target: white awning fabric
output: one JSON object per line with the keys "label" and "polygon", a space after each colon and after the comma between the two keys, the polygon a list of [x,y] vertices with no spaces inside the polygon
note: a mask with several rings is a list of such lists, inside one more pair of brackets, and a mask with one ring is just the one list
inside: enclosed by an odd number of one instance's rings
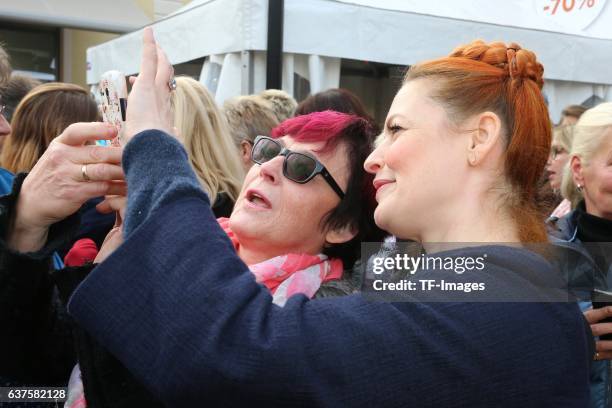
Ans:
{"label": "white awning fabric", "polygon": [[[478,38],[488,41],[515,42],[534,51],[545,66],[545,78],[558,80],[605,84],[612,84],[612,79],[608,67],[612,66],[612,39],[608,40],[542,30],[508,26],[394,10],[327,0],[286,0],[284,50],[288,52],[320,55],[404,65],[409,65],[416,62],[446,55],[459,44],[466,43]],[[612,21],[612,8],[607,8],[598,20]],[[385,0],[371,2],[382,6]],[[458,2],[453,2],[448,8],[454,7]],[[465,7],[464,3],[471,3],[467,0],[460,3]]]}
{"label": "white awning fabric", "polygon": [[121,33],[136,30],[151,23],[152,19],[145,14],[132,0],[106,0],[102,1],[90,0],[20,0],[16,1],[0,1],[0,18],[29,23],[43,24],[55,26]]}
{"label": "white awning fabric", "polygon": [[[546,68],[545,77],[549,79],[600,84],[612,84],[609,68],[612,64],[612,31],[612,24],[602,24],[612,20],[612,7],[601,9],[594,20],[589,22],[589,30],[594,29],[598,38],[590,36],[589,31],[581,30],[582,35],[575,34],[576,28],[565,28],[556,21],[551,22],[533,12],[529,20],[538,28],[499,25],[500,16],[492,16],[485,22],[408,11],[408,6],[424,2],[383,0],[355,0],[351,2],[332,0],[285,0],[284,51],[288,53],[326,56],[404,65],[412,64],[418,61],[445,55],[457,45],[478,38],[486,40],[514,41],[536,52]],[[153,24],[159,41],[175,64],[214,54],[222,54],[247,50],[266,50],[267,0],[195,0],[179,11]],[[136,73],[141,37],[137,31],[90,49],[88,59],[91,65],[87,82],[94,83],[104,71],[118,69],[127,73]],[[458,10],[464,12],[457,17],[465,17],[465,10],[478,10],[464,5],[471,2],[474,8],[486,0],[466,0]],[[506,3],[535,5],[544,1],[512,0]],[[450,3],[445,10],[453,8],[456,2],[445,1],[428,3]],[[507,16],[509,24],[521,20]],[[517,13],[525,12],[525,8],[516,6]],[[599,0],[594,4],[603,5],[606,0]],[[493,8],[482,6],[485,11]],[[576,0],[577,8],[582,0]]]}
{"label": "white awning fabric", "polygon": [[341,2],[376,8],[476,22],[493,24],[503,26],[553,32],[602,39],[612,40],[611,10],[606,10],[608,0],[506,0],[502,1],[480,0],[439,0],[433,1],[411,0],[337,0]]}
{"label": "white awning fabric", "polygon": [[[612,99],[612,77],[609,73],[612,59],[612,7],[606,7],[608,0],[560,0],[556,10],[549,9],[558,2],[549,0],[507,0],[503,2],[476,0],[424,2],[420,0],[285,0],[283,49],[284,53],[283,84],[290,88],[293,73],[301,66],[308,66],[307,76],[313,93],[321,86],[338,86],[339,62],[342,58],[399,65],[410,65],[420,61],[446,55],[456,46],[479,38],[488,41],[516,42],[535,52],[545,67],[545,79],[549,82],[548,91],[574,103],[591,88],[607,100]],[[174,65],[212,55],[221,68],[220,77],[212,77],[209,63],[203,71],[203,82],[220,81],[217,91],[224,97],[240,91],[259,89],[265,76],[265,54],[267,39],[267,0],[195,0],[171,15],[153,24],[156,37]],[[138,71],[141,46],[141,34],[139,30],[89,49],[87,81],[93,85],[106,70],[117,69],[129,75]],[[558,116],[560,101],[552,101],[554,118]],[[245,74],[246,61],[253,57],[250,74]],[[224,66],[233,73],[230,77],[222,72]],[[251,78],[248,86],[244,87],[245,78]]]}
{"label": "white awning fabric", "polygon": [[[167,17],[152,24],[156,38],[174,65],[210,55],[223,54],[245,50],[265,50],[267,35],[267,0],[217,0],[195,1]],[[109,70],[116,69],[128,75],[138,72],[141,49],[142,30],[138,30],[87,50],[88,63],[87,82],[91,84],[97,82],[102,74]]]}

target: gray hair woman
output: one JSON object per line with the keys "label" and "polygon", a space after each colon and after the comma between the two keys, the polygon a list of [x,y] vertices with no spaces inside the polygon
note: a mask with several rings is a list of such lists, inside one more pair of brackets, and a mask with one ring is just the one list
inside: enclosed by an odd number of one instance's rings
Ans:
{"label": "gray hair woman", "polygon": [[[609,290],[612,276],[612,252],[609,244],[612,240],[612,103],[604,103],[585,112],[580,118],[575,127],[573,140],[568,162],[564,170],[562,185],[562,195],[571,202],[575,209],[557,221],[554,236],[563,240],[575,243],[577,247],[583,249],[586,257],[592,259],[595,268],[599,269],[601,277],[600,282],[592,282],[595,286],[602,285]],[[591,407],[607,407],[611,397],[610,392],[609,361],[595,361],[592,367],[591,382],[592,392]],[[606,323],[600,322],[612,314],[608,307],[597,310],[586,310],[585,316],[591,325],[594,335],[600,335],[612,332]],[[612,359],[612,348],[607,341],[597,341],[595,360]],[[590,307],[590,302],[580,302],[584,311]]]}

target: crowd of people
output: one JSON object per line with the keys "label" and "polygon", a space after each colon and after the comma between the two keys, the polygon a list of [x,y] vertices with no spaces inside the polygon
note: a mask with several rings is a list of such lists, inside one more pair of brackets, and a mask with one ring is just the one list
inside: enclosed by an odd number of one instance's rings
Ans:
{"label": "crowd of people", "polygon": [[[102,121],[94,100],[83,87],[62,83],[42,84],[10,73],[8,57],[0,47],[0,188],[0,387],[68,386],[66,407],[205,406],[562,407],[612,407],[612,341],[598,338],[612,332],[612,307],[592,308],[591,289],[609,289],[612,279],[612,197],[612,102],[587,109],[578,105],[566,108],[558,125],[553,127],[542,92],[544,68],[534,53],[516,44],[473,42],[456,48],[448,56],[418,63],[408,69],[383,124],[377,124],[358,97],[346,89],[329,89],[298,102],[279,89],[233,98],[218,107],[209,91],[198,80],[174,75],[172,67],[149,28],[144,30],[141,69],[131,88],[121,146],[99,146],[94,142],[116,138],[119,129]],[[486,268],[468,275],[498,294],[519,294],[529,301],[454,301],[409,292],[403,301],[371,301],[363,291],[369,263],[361,247],[367,242],[377,242],[383,252],[394,243],[422,243],[423,255],[459,259],[474,258],[486,252]],[[554,261],[547,250],[534,250],[532,245],[569,247],[589,262],[572,271]],[[463,275],[443,269],[427,272],[447,282],[464,283]],[[565,302],[550,298],[550,282],[567,293]],[[441,251],[433,243],[452,244]]]}

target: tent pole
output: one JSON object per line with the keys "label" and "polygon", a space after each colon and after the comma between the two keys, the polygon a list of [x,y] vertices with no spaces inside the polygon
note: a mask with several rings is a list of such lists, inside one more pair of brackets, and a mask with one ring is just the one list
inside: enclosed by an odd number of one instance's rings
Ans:
{"label": "tent pole", "polygon": [[253,51],[241,51],[241,63],[242,61],[241,70],[241,94],[244,95],[254,94],[254,72]]}
{"label": "tent pole", "polygon": [[283,26],[284,4],[284,0],[269,0],[268,9],[268,36],[267,41],[266,72],[266,89],[282,89],[282,65],[283,43]]}

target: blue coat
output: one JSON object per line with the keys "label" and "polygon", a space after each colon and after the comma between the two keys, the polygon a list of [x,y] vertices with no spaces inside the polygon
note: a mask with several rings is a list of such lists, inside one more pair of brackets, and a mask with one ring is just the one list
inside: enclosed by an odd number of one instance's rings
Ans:
{"label": "blue coat", "polygon": [[[125,147],[123,162],[129,187],[124,244],[78,287],[69,304],[69,313],[98,341],[111,351],[143,384],[168,406],[258,406],[266,403],[273,406],[402,407],[586,407],[589,399],[588,381],[590,332],[576,303],[466,303],[370,302],[359,294],[331,299],[310,300],[301,295],[293,296],[283,308],[273,305],[268,290],[257,283],[212,215],[207,195],[200,189],[181,144],[160,131],[144,131]],[[524,276],[535,273],[547,276],[556,272],[542,257],[523,249],[493,246],[488,248],[490,267],[481,277],[487,284],[534,293],[538,292]],[[474,248],[457,250],[457,255],[470,255]]]}
{"label": "blue coat", "polygon": [[12,189],[12,184],[14,177],[14,175],[10,172],[4,168],[0,168],[0,195],[5,195],[10,193]]}

